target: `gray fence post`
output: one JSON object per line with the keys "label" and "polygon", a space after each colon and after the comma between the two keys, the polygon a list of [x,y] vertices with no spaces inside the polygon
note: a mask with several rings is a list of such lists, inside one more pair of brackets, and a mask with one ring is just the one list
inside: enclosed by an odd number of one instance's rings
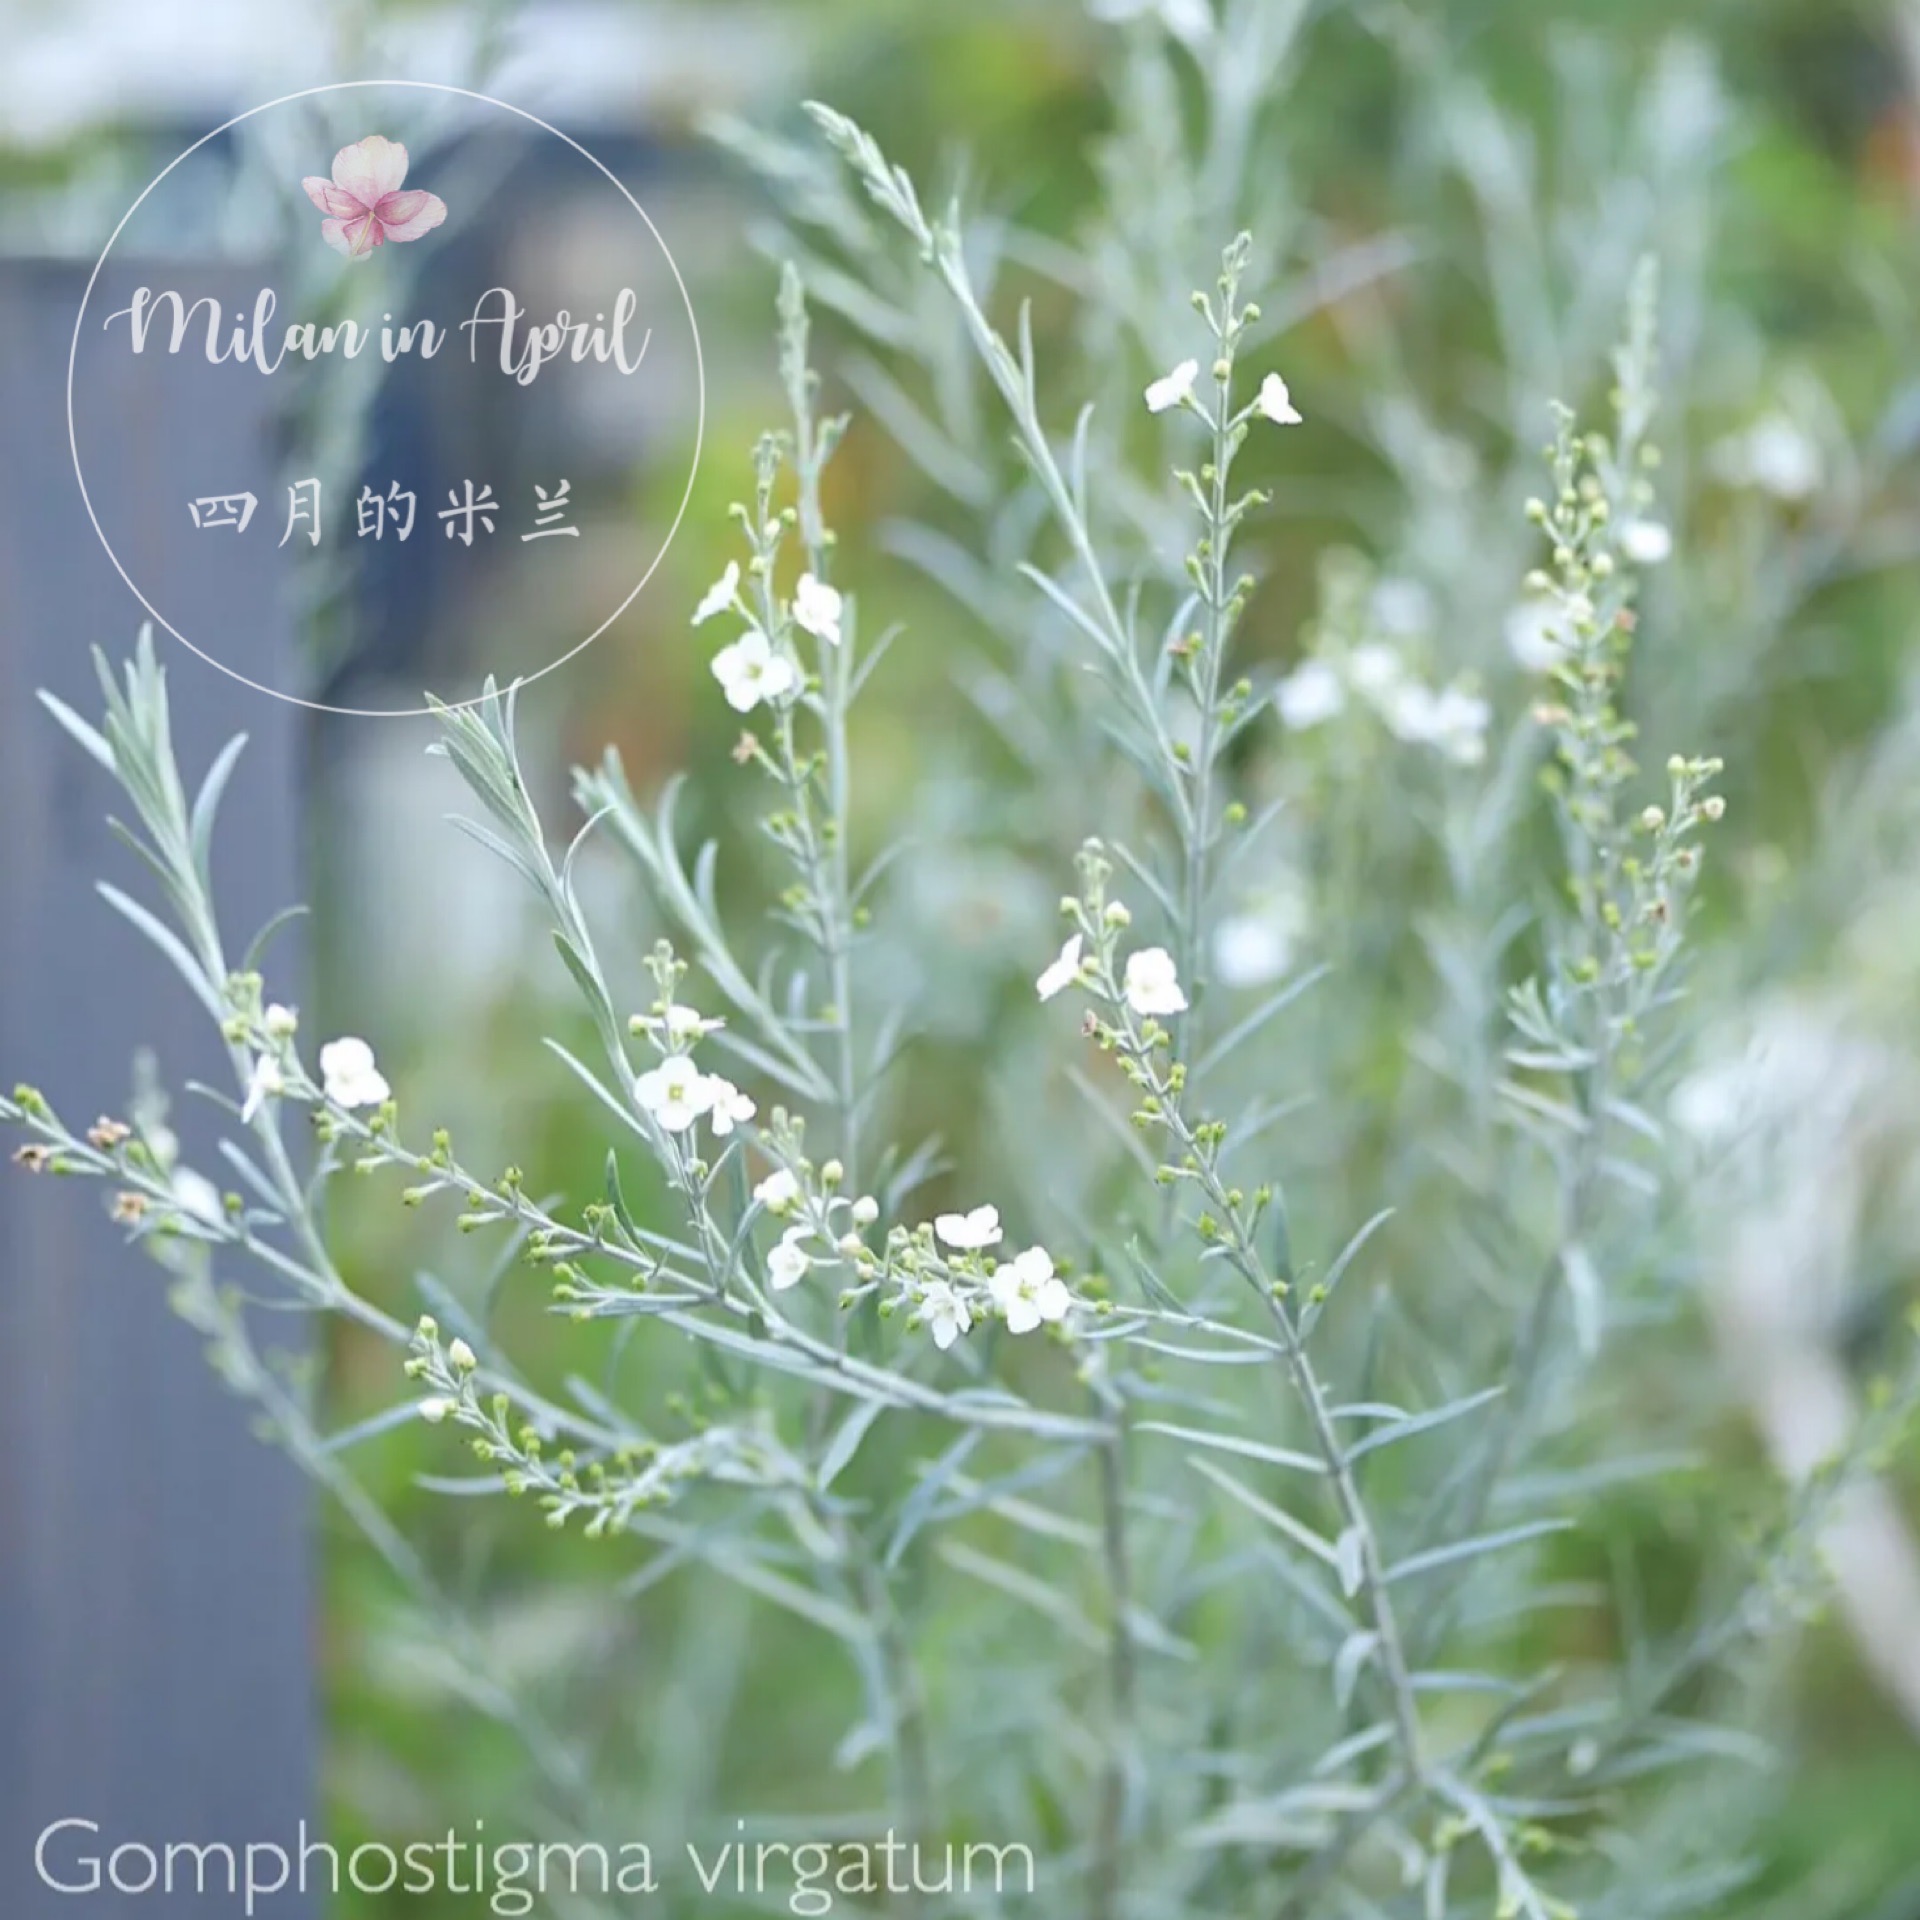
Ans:
{"label": "gray fence post", "polygon": [[[315,1741],[310,1499],[296,1470],[252,1435],[247,1410],[214,1379],[192,1334],[166,1310],[162,1270],[120,1242],[97,1184],[28,1178],[7,1167],[0,1179],[0,1913],[10,1920],[152,1912],[156,1895],[61,1896],[39,1879],[35,1839],[54,1820],[97,1821],[91,1852],[122,1844],[292,1843],[313,1812]],[[96,875],[142,890],[138,866],[105,829],[109,783],[48,721],[32,696],[45,685],[87,715],[97,710],[88,647],[125,655],[144,616],[95,539],[70,468],[63,401],[68,342],[85,275],[67,265],[0,262],[0,769],[0,1075],[41,1085],[74,1121],[123,1108],[136,1044],[154,1041],[168,1082],[219,1078],[222,1065],[204,1015],[160,959],[93,894]],[[183,758],[195,770],[236,730],[253,740],[229,791],[216,853],[226,925],[242,940],[285,901],[295,868],[299,710],[241,687],[161,635]],[[226,437],[237,451],[266,429],[254,391],[231,378],[181,400],[175,419],[127,401],[125,465],[87,477],[118,513],[180,514],[177,499],[137,497],[169,436]],[[240,1902],[189,1894],[157,1902],[172,1913],[239,1913]],[[288,658],[288,626],[263,609],[261,647]],[[302,1920],[315,1905],[287,1895],[261,1911]],[[137,1882],[145,1864],[130,1854],[121,1878]]]}

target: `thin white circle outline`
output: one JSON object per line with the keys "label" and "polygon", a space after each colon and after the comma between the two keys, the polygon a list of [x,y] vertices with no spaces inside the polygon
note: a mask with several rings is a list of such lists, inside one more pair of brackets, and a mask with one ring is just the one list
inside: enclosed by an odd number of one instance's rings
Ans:
{"label": "thin white circle outline", "polygon": [[[564,654],[516,682],[524,686],[567,663],[599,638],[637,599],[664,558],[691,502],[703,446],[705,411],[704,359],[693,304],[672,254],[648,214],[625,184],[580,142],[526,110],[477,91],[425,80],[381,79],[329,83],[292,92],[235,115],[194,142],[158,173],[122,216],[97,259],[81,299],[70,346],[66,398],[70,451],[82,500],[97,537],[122,580],[154,621],[201,660],[259,693],[316,711],[365,718],[414,718],[430,714],[434,708],[357,709],[311,700],[260,684],[211,656],[181,633],[148,601],[122,564],[101,527],[87,489],[77,445],[73,395],[78,347],[86,310],[99,275],[126,224],[165,177],[206,144],[247,119],[298,100],[339,91],[393,86],[463,97],[510,113],[536,126],[574,150],[608,180],[635,211],[654,238],[678,287],[688,318],[696,362],[697,413],[694,450],[686,490],[656,557],[627,597],[600,626]],[[443,703],[452,711],[480,705],[486,697],[484,693],[461,702]]]}

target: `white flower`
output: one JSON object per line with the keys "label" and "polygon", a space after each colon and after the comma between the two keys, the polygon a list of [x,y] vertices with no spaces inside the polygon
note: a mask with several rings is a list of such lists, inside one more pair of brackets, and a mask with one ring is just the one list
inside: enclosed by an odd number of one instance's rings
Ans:
{"label": "white flower", "polygon": [[419,1407],[420,1417],[428,1423],[436,1425],[444,1423],[457,1409],[457,1403],[450,1398],[435,1396],[422,1401]]}
{"label": "white flower", "polygon": [[1379,581],[1371,598],[1370,609],[1374,623],[1380,630],[1396,640],[1413,639],[1429,633],[1434,625],[1435,613],[1434,597],[1429,589],[1417,580],[1393,577]]}
{"label": "white flower", "polygon": [[789,1229],[767,1258],[767,1273],[770,1286],[777,1292],[788,1290],[802,1279],[812,1264],[811,1258],[798,1243],[809,1232],[805,1226]]}
{"label": "white flower", "polygon": [[1804,501],[1817,491],[1822,479],[1822,460],[1818,444],[1791,417],[1777,412],[1717,447],[1711,460],[1715,473],[1732,485],[1756,488],[1790,504]]}
{"label": "white flower", "polygon": [[451,1368],[458,1373],[469,1373],[475,1370],[478,1364],[477,1357],[469,1344],[462,1338],[456,1336],[447,1346],[447,1359]]}
{"label": "white flower", "polygon": [[391,1088],[377,1068],[373,1051],[363,1039],[345,1035],[322,1047],[319,1058],[325,1096],[333,1104],[346,1109],[384,1104],[390,1097]]}
{"label": "white flower", "polygon": [[722,577],[710,588],[700,602],[693,616],[692,624],[698,626],[734,605],[741,576],[737,562],[729,562]]}
{"label": "white flower", "polygon": [[972,1324],[971,1311],[965,1299],[945,1281],[935,1280],[926,1284],[920,1294],[919,1309],[922,1320],[932,1334],[936,1347],[943,1351],[951,1347],[959,1336],[969,1331]]}
{"label": "white flower", "polygon": [[1206,0],[1160,0],[1159,12],[1168,30],[1177,37],[1190,44],[1201,42],[1210,36],[1215,25],[1212,11]]}
{"label": "white flower", "polygon": [[1242,987],[1266,984],[1283,976],[1291,959],[1292,943],[1285,930],[1268,916],[1251,914],[1229,916],[1218,924],[1214,940],[1214,971],[1222,986]]}
{"label": "white flower", "polygon": [[792,604],[793,619],[802,629],[838,647],[842,641],[843,596],[835,589],[819,580],[809,572],[802,575],[797,583]]}
{"label": "white flower", "polygon": [[1491,709],[1487,700],[1456,687],[1437,692],[1415,684],[1404,688],[1387,713],[1388,723],[1399,737],[1412,743],[1432,746],[1457,764],[1471,766],[1484,762]]}
{"label": "white flower", "polygon": [[940,1240],[950,1247],[961,1250],[979,1250],[998,1244],[1003,1236],[997,1208],[984,1204],[965,1214],[950,1213],[937,1216],[934,1229]]}
{"label": "white flower", "polygon": [[1283,724],[1291,731],[1306,731],[1336,717],[1346,706],[1346,691],[1336,670],[1325,660],[1309,659],[1279,683],[1275,691],[1275,701]]}
{"label": "white flower", "polygon": [[1364,697],[1377,704],[1389,701],[1405,687],[1407,680],[1407,667],[1398,649],[1384,641],[1372,641],[1355,648],[1349,659],[1348,668],[1351,683]]}
{"label": "white flower", "polygon": [[1216,928],[1213,945],[1214,975],[1224,987],[1237,988],[1260,986],[1281,978],[1289,968],[1308,921],[1308,904],[1296,879],[1285,890],[1245,911],[1224,917]]}
{"label": "white flower", "polygon": [[1158,414],[1191,401],[1199,368],[1199,361],[1190,359],[1181,363],[1165,376],[1152,382],[1145,391],[1145,402],[1150,412]]}
{"label": "white flower", "polygon": [[250,1123],[267,1099],[280,1097],[285,1091],[284,1072],[273,1055],[263,1054],[255,1058],[241,1111],[242,1124]]}
{"label": "white flower", "polygon": [[1673,550],[1673,540],[1670,530],[1659,522],[1638,519],[1627,522],[1621,529],[1620,542],[1622,550],[1628,559],[1640,566],[1656,566],[1666,562]]}
{"label": "white flower", "polygon": [[1302,424],[1302,417],[1293,405],[1287,383],[1278,373],[1269,373],[1263,380],[1256,403],[1256,409],[1267,420],[1278,425]]}
{"label": "white flower", "polygon": [[736,712],[748,712],[763,701],[777,700],[795,687],[799,678],[793,663],[775,650],[766,635],[755,626],[725,648],[713,660],[711,669],[729,704]]}
{"label": "white flower", "polygon": [[173,1174],[171,1184],[174,1200],[182,1211],[205,1225],[218,1228],[224,1225],[226,1217],[224,1204],[218,1188],[204,1176],[190,1169],[180,1168]]}
{"label": "white flower", "polygon": [[1118,23],[1157,13],[1169,33],[1191,45],[1197,45],[1211,36],[1215,24],[1208,0],[1092,0],[1091,11],[1097,19]]}
{"label": "white flower", "polygon": [[1805,500],[1818,489],[1823,474],[1820,450],[1813,438],[1784,416],[1775,416],[1755,427],[1747,441],[1748,470],[1752,483],[1788,502]]}
{"label": "white flower", "polygon": [[633,1091],[639,1104],[669,1133],[681,1133],[714,1107],[715,1087],[686,1054],[668,1055],[658,1066],[637,1078]]}
{"label": "white flower", "polygon": [[691,1008],[669,1003],[663,1015],[637,1015],[632,1017],[631,1026],[651,1034],[664,1035],[671,1049],[683,1049],[701,1038],[724,1027],[724,1019],[706,1017]]}
{"label": "white flower", "polygon": [[1493,714],[1488,700],[1457,688],[1449,688],[1441,693],[1435,703],[1433,726],[1434,745],[1458,764],[1469,766],[1481,764],[1486,757],[1486,737]]}
{"label": "white flower", "polygon": [[767,1212],[777,1216],[789,1209],[800,1198],[800,1188],[796,1177],[785,1168],[778,1168],[754,1186],[752,1197]]}
{"label": "white flower", "polygon": [[298,1029],[298,1015],[296,1010],[276,1002],[264,1008],[263,1025],[269,1037],[280,1039],[290,1038]]}
{"label": "white flower", "polygon": [[1043,1002],[1049,1001],[1074,983],[1079,978],[1084,944],[1083,935],[1076,933],[1065,942],[1055,960],[1045,969],[1036,982],[1038,997]]}
{"label": "white flower", "polygon": [[755,1102],[722,1076],[707,1076],[707,1086],[712,1100],[710,1124],[713,1135],[724,1137],[753,1118],[757,1110]]}
{"label": "white flower", "polygon": [[1072,1306],[1071,1294],[1054,1272],[1052,1261],[1044,1249],[1034,1246],[997,1268],[988,1281],[996,1303],[1001,1309],[1009,1332],[1018,1335],[1034,1330],[1042,1324],[1062,1321]]}
{"label": "white flower", "polygon": [[1437,697],[1433,690],[1418,680],[1407,679],[1381,696],[1376,704],[1389,729],[1402,740],[1419,744],[1432,744]]}
{"label": "white flower", "polygon": [[1165,949],[1155,947],[1138,951],[1128,957],[1124,974],[1123,987],[1125,998],[1134,1012],[1143,1016],[1165,1016],[1185,1012],[1188,1001],[1178,982],[1175,961]]}
{"label": "white flower", "polygon": [[1508,615],[1504,630],[1508,650],[1519,665],[1531,672],[1547,672],[1566,658],[1572,633],[1566,616],[1556,599],[1540,593],[1521,601]]}

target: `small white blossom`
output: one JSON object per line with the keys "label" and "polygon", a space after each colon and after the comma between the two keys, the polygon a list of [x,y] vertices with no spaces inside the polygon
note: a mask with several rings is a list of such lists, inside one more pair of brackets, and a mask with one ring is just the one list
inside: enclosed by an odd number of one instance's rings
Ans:
{"label": "small white blossom", "polygon": [[939,1239],[948,1246],[963,1251],[979,1250],[998,1244],[1003,1237],[997,1207],[984,1204],[964,1214],[952,1213],[939,1215],[935,1222],[935,1230]]}
{"label": "small white blossom", "polygon": [[204,1176],[190,1169],[180,1168],[173,1174],[171,1184],[175,1202],[182,1211],[205,1225],[217,1228],[224,1225],[226,1217],[224,1205],[218,1188]]}
{"label": "small white blossom", "polygon": [[1175,960],[1164,948],[1156,947],[1137,951],[1127,959],[1122,986],[1126,1000],[1134,1012],[1143,1016],[1168,1016],[1185,1012],[1189,1003],[1178,982]]}
{"label": "small white blossom", "polygon": [[785,1168],[779,1168],[768,1175],[754,1187],[752,1197],[768,1213],[778,1216],[793,1206],[800,1196],[799,1183],[793,1174]]}
{"label": "small white blossom", "polygon": [[1290,879],[1289,884],[1270,898],[1246,910],[1224,917],[1216,928],[1213,945],[1214,975],[1224,987],[1243,988],[1264,985],[1283,977],[1291,965],[1308,922],[1308,903],[1298,881]]}
{"label": "small white blossom", "polygon": [[1449,688],[1440,694],[1435,704],[1434,723],[1434,742],[1446,756],[1463,766],[1481,765],[1486,755],[1486,738],[1493,712],[1487,700],[1458,688]]}
{"label": "small white blossom", "polygon": [[390,1098],[391,1088],[377,1067],[373,1050],[363,1039],[344,1035],[322,1047],[319,1058],[325,1095],[333,1104],[346,1109],[381,1105]]}
{"label": "small white blossom", "polygon": [[469,1373],[475,1370],[478,1364],[477,1357],[469,1344],[462,1338],[456,1336],[447,1346],[447,1359],[453,1370],[462,1373]]}
{"label": "small white blossom", "polygon": [[1223,987],[1244,987],[1269,983],[1283,976],[1291,960],[1292,944],[1285,931],[1267,916],[1254,914],[1228,916],[1219,923],[1214,938],[1214,972]]}
{"label": "small white blossom", "polygon": [[1054,1272],[1052,1261],[1044,1249],[1034,1246],[997,1268],[990,1278],[989,1285],[995,1301],[1003,1313],[1009,1333],[1017,1335],[1028,1333],[1044,1323],[1057,1323],[1065,1318],[1072,1305],[1070,1292]]}
{"label": "small white blossom", "polygon": [[1074,983],[1079,977],[1084,946],[1083,936],[1076,932],[1064,944],[1055,960],[1045,969],[1036,982],[1038,997],[1043,1002],[1049,1001]]}
{"label": "small white blossom", "polygon": [[265,1008],[263,1016],[263,1025],[267,1034],[274,1039],[289,1039],[298,1029],[298,1015],[296,1009],[274,1002]]}
{"label": "small white blossom", "polygon": [[715,1136],[724,1137],[753,1118],[757,1110],[755,1102],[722,1076],[707,1076],[707,1085],[711,1098],[710,1127]]}
{"label": "small white blossom", "polygon": [[420,1417],[430,1424],[438,1425],[444,1423],[456,1410],[457,1403],[449,1398],[435,1396],[422,1401],[419,1408]]}
{"label": "small white blossom", "polygon": [[1168,31],[1188,45],[1199,45],[1211,36],[1215,23],[1208,0],[1092,0],[1091,11],[1096,18],[1111,22],[1123,22],[1156,13]]}
{"label": "small white blossom", "polygon": [[863,1196],[854,1202],[851,1211],[851,1218],[855,1226],[861,1228],[871,1227],[879,1218],[880,1210],[877,1200],[871,1196]]}
{"label": "small white blossom", "polygon": [[1629,560],[1640,566],[1657,566],[1669,559],[1674,548],[1670,530],[1662,523],[1646,520],[1632,520],[1622,527],[1620,535],[1621,549]]}
{"label": "small white blossom", "polygon": [[799,676],[792,662],[774,649],[767,636],[755,626],[715,656],[710,668],[734,711],[749,712],[763,701],[775,701],[794,689]]}
{"label": "small white blossom", "polygon": [[943,1351],[951,1347],[957,1338],[970,1330],[972,1317],[967,1301],[945,1281],[935,1280],[926,1284],[920,1293],[919,1311],[938,1348]]}
{"label": "small white blossom", "polygon": [[1788,415],[1778,412],[1756,423],[1746,432],[1720,444],[1712,456],[1712,467],[1719,477],[1735,486],[1755,488],[1789,504],[1801,503],[1817,492],[1823,477],[1823,464],[1818,443]]}
{"label": "small white blossom", "polygon": [[770,1286],[777,1292],[786,1291],[798,1283],[811,1267],[812,1259],[798,1243],[809,1231],[803,1226],[790,1228],[767,1257],[767,1273]]}
{"label": "small white blossom", "polygon": [[1191,45],[1205,41],[1212,34],[1215,22],[1208,0],[1160,0],[1159,11],[1168,30],[1178,38]]}
{"label": "small white blossom", "polygon": [[1512,609],[1505,623],[1505,638],[1510,654],[1520,666],[1531,672],[1547,672],[1566,658],[1572,634],[1567,618],[1557,601],[1547,594],[1529,596]]}
{"label": "small white blossom", "polygon": [[695,1009],[670,1003],[663,1015],[635,1015],[631,1023],[633,1027],[650,1034],[663,1036],[672,1050],[680,1050],[692,1045],[696,1040],[725,1027],[724,1019],[704,1017]]}
{"label": "small white blossom", "polygon": [[792,605],[793,618],[802,629],[838,647],[842,641],[843,596],[835,589],[819,580],[809,572],[802,575],[797,583]]}
{"label": "small white blossom", "polygon": [[262,1054],[253,1063],[241,1111],[242,1124],[250,1123],[267,1100],[281,1096],[285,1090],[285,1078],[280,1064],[272,1055]]}
{"label": "small white blossom", "polygon": [[1302,417],[1294,407],[1286,381],[1278,373],[1269,373],[1263,380],[1256,403],[1257,411],[1267,420],[1278,425],[1294,425],[1302,423]]}
{"label": "small white blossom", "polygon": [[1199,368],[1198,361],[1189,359],[1181,363],[1168,374],[1150,384],[1145,391],[1145,402],[1150,412],[1158,414],[1191,401]]}
{"label": "small white blossom", "polygon": [[1405,661],[1397,648],[1383,641],[1371,641],[1356,647],[1349,659],[1348,668],[1351,683],[1364,697],[1378,705],[1392,700],[1407,685],[1408,673]]}
{"label": "small white blossom", "polygon": [[1414,639],[1430,633],[1435,621],[1434,595],[1423,583],[1412,579],[1393,577],[1379,581],[1373,593],[1370,608],[1374,623],[1380,630],[1396,640]]}
{"label": "small white blossom", "polygon": [[1399,737],[1411,743],[1432,746],[1459,765],[1478,765],[1485,759],[1485,738],[1491,719],[1490,703],[1457,687],[1436,691],[1414,684],[1404,688],[1387,712],[1388,723]]}
{"label": "small white blossom", "polygon": [[633,1090],[638,1103],[669,1133],[681,1133],[714,1107],[714,1086],[686,1054],[667,1055],[658,1066],[638,1077]]}
{"label": "small white blossom", "polygon": [[1275,702],[1283,724],[1291,731],[1306,731],[1337,717],[1346,705],[1346,690],[1336,670],[1325,660],[1309,659],[1279,683],[1275,691]]}
{"label": "small white blossom", "polygon": [[692,624],[698,626],[734,605],[741,577],[739,564],[730,561],[723,575],[708,591],[699,603],[693,616]]}

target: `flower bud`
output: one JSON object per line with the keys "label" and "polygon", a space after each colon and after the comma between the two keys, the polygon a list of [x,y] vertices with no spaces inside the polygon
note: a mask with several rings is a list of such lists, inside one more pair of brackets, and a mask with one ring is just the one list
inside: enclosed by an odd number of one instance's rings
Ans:
{"label": "flower bud", "polygon": [[445,1397],[432,1397],[422,1402],[419,1410],[421,1418],[431,1424],[437,1425],[442,1423],[455,1411],[455,1402]]}
{"label": "flower bud", "polygon": [[447,1356],[451,1366],[456,1372],[467,1373],[477,1368],[477,1360],[472,1348],[462,1339],[457,1337],[448,1345]]}

